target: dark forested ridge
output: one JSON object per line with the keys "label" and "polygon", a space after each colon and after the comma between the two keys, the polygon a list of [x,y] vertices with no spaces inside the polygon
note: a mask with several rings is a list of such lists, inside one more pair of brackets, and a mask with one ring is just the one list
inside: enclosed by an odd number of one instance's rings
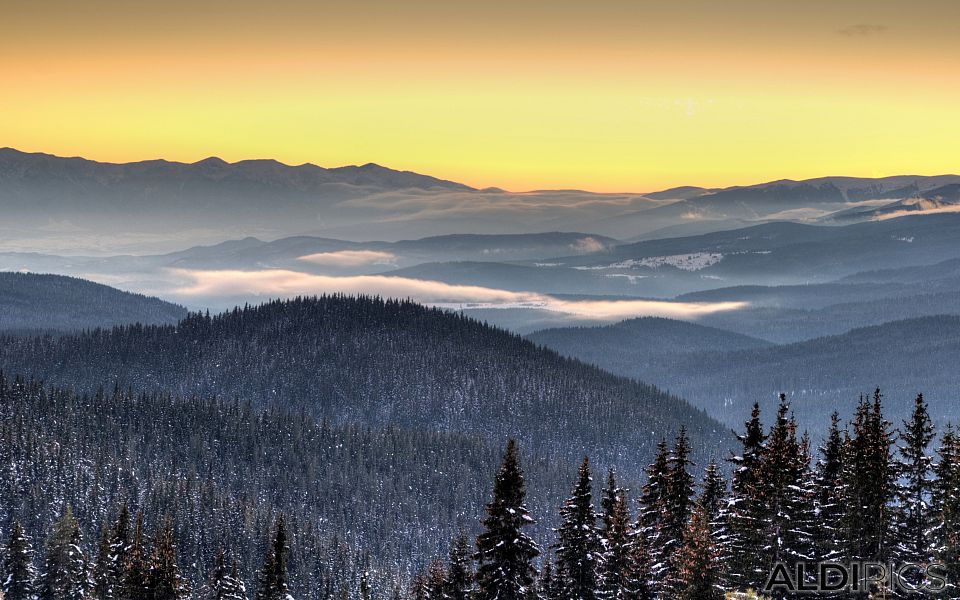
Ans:
{"label": "dark forested ridge", "polygon": [[88,329],[132,323],[159,324],[175,323],[188,313],[185,308],[155,298],[121,291],[107,286],[84,280],[65,276],[24,273],[0,272],[0,330],[54,330],[58,331]]}
{"label": "dark forested ridge", "polygon": [[[857,396],[879,383],[888,392],[890,416],[902,420],[910,409],[909,401],[921,388],[927,392],[931,415],[939,425],[960,419],[955,394],[960,384],[956,365],[960,359],[960,316],[940,315],[897,321],[855,329],[840,335],[827,336],[790,344],[724,349],[710,346],[709,340],[686,339],[686,345],[678,343],[673,352],[646,351],[649,345],[656,349],[661,342],[650,334],[616,338],[620,346],[611,343],[609,327],[578,330],[547,330],[532,337],[564,353],[597,364],[616,373],[648,381],[685,398],[731,426],[735,424],[737,416],[756,401],[767,411],[775,406],[778,392],[787,392],[794,398],[793,410],[815,435],[823,434],[829,425],[828,416],[833,409],[853,410]],[[694,326],[674,322],[672,329],[682,331]],[[635,356],[637,360],[623,360]]]}
{"label": "dark forested ridge", "polygon": [[524,339],[464,317],[409,302],[336,296],[272,302],[215,316],[192,315],[175,326],[128,326],[67,336],[26,339],[7,338],[0,343],[0,369],[91,392],[116,385],[142,391],[244,399],[255,405],[305,409],[313,416],[337,424],[393,425],[474,434],[495,442],[514,435],[533,453],[569,458],[588,453],[604,461],[648,459],[662,431],[687,425],[697,452],[718,452],[727,439],[725,430],[701,411],[652,387],[621,378],[538,347]]}
{"label": "dark forested ridge", "polygon": [[527,335],[527,339],[555,350],[566,356],[571,356],[613,372],[635,377],[654,361],[662,361],[665,356],[673,356],[695,350],[699,352],[756,349],[773,346],[768,342],[747,336],[693,323],[662,318],[644,317],[601,327],[572,327],[547,329]]}

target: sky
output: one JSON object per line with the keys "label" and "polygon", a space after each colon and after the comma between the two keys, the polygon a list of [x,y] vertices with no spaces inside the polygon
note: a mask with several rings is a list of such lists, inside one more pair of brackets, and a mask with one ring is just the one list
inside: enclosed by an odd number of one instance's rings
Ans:
{"label": "sky", "polygon": [[960,37],[956,33],[960,4],[954,0],[726,0],[460,1],[456,0],[222,1],[5,0],[0,7],[0,146],[119,162],[157,158],[192,162],[213,155],[232,161],[258,157],[331,166],[372,162],[485,187],[645,192],[680,185],[720,186],[831,175],[874,176],[957,172],[960,153]]}

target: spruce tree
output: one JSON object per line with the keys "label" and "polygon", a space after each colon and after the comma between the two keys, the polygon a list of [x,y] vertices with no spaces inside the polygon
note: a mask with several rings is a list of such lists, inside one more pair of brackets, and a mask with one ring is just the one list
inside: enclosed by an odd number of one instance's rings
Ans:
{"label": "spruce tree", "polygon": [[426,597],[430,600],[443,600],[447,568],[441,560],[435,560],[430,563],[425,574]]}
{"label": "spruce tree", "polygon": [[684,539],[684,543],[678,554],[678,584],[676,596],[677,600],[722,600],[724,596],[721,573],[722,569],[710,523],[709,510],[702,502],[698,502],[693,511]]}
{"label": "spruce tree", "polygon": [[742,447],[741,454],[732,456],[729,460],[733,465],[733,472],[728,520],[729,536],[729,553],[731,557],[728,574],[732,588],[742,591],[751,588],[758,589],[767,575],[761,566],[766,555],[764,547],[764,532],[768,517],[761,481],[761,467],[766,439],[760,419],[760,404],[754,403],[750,419],[745,425],[745,433],[737,435]]}
{"label": "spruce tree", "polygon": [[230,571],[221,588],[222,592],[222,600],[248,600],[248,598],[245,584],[239,573],[237,561],[233,560]]}
{"label": "spruce tree", "polygon": [[630,566],[628,570],[628,576],[625,586],[625,597],[629,600],[654,600],[656,596],[657,584],[653,575],[654,571],[649,544],[645,537],[638,532],[634,530],[630,543]]}
{"label": "spruce tree", "polygon": [[632,552],[632,531],[625,490],[617,486],[613,470],[609,470],[608,476],[601,503],[603,528],[601,534],[603,556],[598,580],[599,590],[598,596],[604,600],[624,600],[632,596],[632,571],[633,567]]}
{"label": "spruce tree", "polygon": [[42,575],[39,596],[40,600],[85,600],[93,587],[89,572],[87,558],[83,550],[82,535],[78,524],[73,515],[72,509],[68,506],[63,516],[54,526],[46,545],[44,571]]}
{"label": "spruce tree", "polygon": [[256,600],[285,600],[289,597],[287,577],[287,556],[288,550],[285,517],[281,514],[277,519],[273,538],[266,555],[259,579],[259,586],[257,591]]}
{"label": "spruce tree", "polygon": [[641,491],[636,531],[639,547],[643,549],[635,557],[642,560],[646,563],[647,576],[646,580],[655,594],[662,589],[667,571],[668,555],[665,550],[668,494],[670,481],[670,456],[666,442],[662,439],[658,444],[653,462],[646,468],[647,480]]}
{"label": "spruce tree", "polygon": [[563,574],[563,583],[567,600],[595,600],[597,592],[597,575],[601,557],[599,537],[596,527],[596,515],[592,501],[592,480],[590,475],[588,458],[584,458],[578,471],[578,477],[571,496],[564,504],[560,511],[562,523],[557,532],[558,541],[554,547],[558,563]]}
{"label": "spruce tree", "polygon": [[529,592],[534,583],[535,572],[532,561],[541,553],[534,541],[523,532],[523,528],[533,523],[525,505],[525,484],[518,457],[516,443],[510,439],[501,466],[495,478],[492,501],[486,506],[487,514],[483,521],[484,530],[476,540],[477,551],[475,557],[478,562],[477,575],[477,600],[526,600]]}
{"label": "spruce tree", "polygon": [[890,423],[885,420],[882,413],[882,395],[878,389],[874,392],[873,401],[862,400],[857,410],[853,425],[853,435],[847,446],[844,471],[848,505],[857,509],[847,511],[847,528],[851,543],[849,559],[854,560],[889,561],[893,545],[894,523],[892,506],[896,495],[896,466],[892,454],[893,436],[890,430]]}
{"label": "spruce tree", "polygon": [[33,562],[33,549],[30,541],[19,522],[15,521],[11,529],[10,535],[4,550],[2,570],[0,574],[4,600],[31,600],[35,595],[36,572]]}
{"label": "spruce tree", "polygon": [[[899,489],[899,504],[896,556],[899,563],[926,564],[933,560],[930,536],[934,526],[931,516],[928,502],[933,491],[933,482],[931,475],[933,460],[927,449],[934,438],[933,425],[921,393],[916,398],[911,419],[904,422],[900,438],[900,474],[903,482]],[[920,577],[914,577],[909,581],[916,586],[921,583]]]}
{"label": "spruce tree", "polygon": [[123,597],[125,577],[125,569],[128,564],[128,554],[130,550],[130,516],[128,508],[125,503],[121,508],[110,535],[109,550],[109,558],[107,564],[103,566],[102,571],[98,561],[98,573],[101,578],[96,584],[103,590],[104,598],[115,600]]}
{"label": "spruce tree", "polygon": [[465,534],[461,533],[456,536],[451,544],[448,560],[448,565],[445,579],[444,594],[445,600],[469,600],[473,591],[474,583],[474,576],[469,543]]}
{"label": "spruce tree", "polygon": [[729,538],[727,525],[728,507],[728,499],[727,484],[716,463],[712,460],[707,466],[704,471],[701,495],[698,500],[699,505],[703,507],[715,546],[715,551],[721,566],[724,567],[722,575],[725,584],[725,567],[729,562]]}
{"label": "spruce tree", "polygon": [[[119,519],[115,529],[115,540],[117,540],[114,550],[120,561],[122,578],[122,600],[142,600],[148,593],[148,567],[143,512],[138,512],[135,518],[133,533],[128,547],[124,551],[121,545],[125,530],[125,519]],[[121,516],[125,515],[125,511],[121,511]]]}
{"label": "spruce tree", "polygon": [[844,524],[846,520],[845,513],[847,504],[844,481],[844,438],[841,431],[839,414],[835,411],[831,416],[831,424],[823,444],[820,448],[820,458],[817,463],[814,478],[814,509],[817,515],[817,525],[814,529],[813,541],[815,558],[818,562],[838,561],[843,560],[849,547],[847,532]]}
{"label": "spruce tree", "polygon": [[371,591],[369,581],[369,576],[368,572],[365,568],[361,574],[359,586],[359,600],[371,600]]}
{"label": "spruce tree", "polygon": [[94,596],[97,600],[114,600],[114,587],[111,581],[112,562],[110,538],[110,532],[105,526],[101,531],[95,563],[93,568]]}
{"label": "spruce tree", "polygon": [[685,537],[694,501],[694,479],[689,470],[692,463],[689,459],[690,447],[685,427],[681,426],[669,459],[665,513],[662,542],[664,555],[667,562],[667,568],[664,578],[664,588],[668,594],[677,592],[679,585],[679,552],[685,542]]}
{"label": "spruce tree", "polygon": [[224,600],[224,595],[223,591],[228,574],[227,567],[225,561],[225,554],[222,546],[215,555],[212,568],[206,585],[203,590],[202,596],[204,600]]}
{"label": "spruce tree", "polygon": [[553,600],[551,593],[553,589],[553,567],[552,562],[549,557],[547,557],[541,570],[539,580],[537,584],[539,592],[538,597],[541,600]]}
{"label": "spruce tree", "polygon": [[147,597],[151,600],[179,600],[189,595],[188,586],[181,576],[177,562],[172,519],[165,519],[160,531],[156,537],[147,575]]}
{"label": "spruce tree", "polygon": [[932,530],[932,540],[933,552],[936,560],[947,567],[946,577],[948,586],[944,596],[950,598],[960,598],[960,439],[955,434],[951,426],[943,432],[938,450],[938,461],[935,467],[936,478],[934,483],[931,506],[935,525]]}
{"label": "spruce tree", "polygon": [[767,517],[760,522],[763,536],[763,560],[757,565],[763,573],[770,573],[776,563],[784,563],[792,570],[795,563],[812,559],[813,545],[811,529],[813,525],[813,476],[809,469],[809,443],[806,439],[798,441],[796,423],[793,418],[788,418],[789,407],[785,395],[781,394],[776,419],[770,430],[763,448],[761,465],[756,486]]}

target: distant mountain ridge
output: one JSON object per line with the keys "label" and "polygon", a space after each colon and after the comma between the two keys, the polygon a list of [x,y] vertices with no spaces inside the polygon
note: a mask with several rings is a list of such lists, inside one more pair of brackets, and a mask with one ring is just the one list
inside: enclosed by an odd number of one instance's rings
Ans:
{"label": "distant mountain ridge", "polygon": [[[597,193],[579,190],[548,190],[512,192],[493,187],[481,189],[424,174],[395,170],[371,163],[327,169],[310,163],[292,166],[268,158],[230,163],[214,156],[190,164],[159,159],[127,163],[111,163],[3,148],[0,152],[0,208],[5,218],[0,228],[6,250],[89,252],[76,244],[77,239],[87,240],[90,248],[100,249],[113,244],[112,253],[134,247],[123,238],[103,235],[106,231],[122,231],[130,236],[148,234],[156,245],[151,250],[167,252],[184,247],[249,236],[277,238],[303,234],[358,241],[375,239],[392,241],[450,234],[522,234],[553,231],[588,231],[616,239],[638,239],[655,231],[711,232],[743,224],[782,220],[811,223],[857,208],[845,220],[867,220],[872,215],[858,211],[960,184],[960,176],[829,177],[798,181],[785,179],[757,184],[716,189],[686,185],[648,193]],[[12,245],[19,238],[30,246]]]}
{"label": "distant mountain ridge", "polygon": [[175,177],[190,180],[239,183],[307,192],[329,184],[342,184],[388,188],[414,188],[423,189],[440,188],[449,190],[470,191],[475,189],[466,185],[408,171],[395,170],[372,163],[331,168],[325,168],[309,163],[293,166],[270,159],[243,160],[231,163],[216,157],[210,157],[193,163],[187,163],[160,159],[123,163],[100,162],[78,157],[61,157],[44,153],[29,153],[10,148],[0,148],[0,185],[32,180],[64,180],[76,183],[92,183],[107,187],[127,184],[138,181],[157,183],[164,178]]}

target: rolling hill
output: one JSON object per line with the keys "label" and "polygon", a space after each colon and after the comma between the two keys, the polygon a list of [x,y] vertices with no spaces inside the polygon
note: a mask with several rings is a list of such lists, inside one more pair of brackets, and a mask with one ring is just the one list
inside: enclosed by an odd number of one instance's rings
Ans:
{"label": "rolling hill", "polygon": [[232,311],[213,318],[194,314],[174,326],[136,326],[35,340],[7,338],[0,345],[0,369],[87,391],[116,385],[143,391],[246,399],[257,405],[302,409],[333,424],[358,423],[374,426],[392,425],[477,435],[498,444],[508,436],[516,436],[533,452],[572,461],[585,453],[637,474],[662,434],[686,424],[702,454],[722,448],[727,437],[712,420],[683,401],[646,386],[561,357],[519,337],[454,314],[405,302],[342,297],[325,297],[271,303]]}
{"label": "rolling hill", "polygon": [[121,291],[107,286],[80,279],[58,275],[0,272],[0,331],[52,330],[61,331],[97,328],[109,328],[117,325],[139,323],[150,325],[175,323],[186,315],[186,309],[159,299]]}
{"label": "rolling hill", "polygon": [[[902,320],[852,330],[846,333],[781,345],[759,344],[752,348],[734,349],[717,348],[701,351],[644,353],[645,338],[637,337],[621,346],[604,343],[610,338],[607,329],[577,331],[577,337],[542,332],[533,338],[547,341],[566,354],[595,362],[626,376],[637,377],[682,396],[730,426],[736,426],[753,402],[760,402],[765,411],[773,410],[780,392],[788,393],[799,420],[816,433],[824,431],[834,410],[847,415],[852,413],[861,393],[870,393],[877,385],[886,392],[889,416],[896,424],[908,416],[914,396],[922,391],[930,404],[931,416],[939,423],[956,422],[960,415],[955,399],[960,383],[960,374],[953,366],[960,362],[960,315],[941,315]],[[619,355],[649,355],[645,362],[621,361]],[[675,324],[674,329],[687,329]]]}

